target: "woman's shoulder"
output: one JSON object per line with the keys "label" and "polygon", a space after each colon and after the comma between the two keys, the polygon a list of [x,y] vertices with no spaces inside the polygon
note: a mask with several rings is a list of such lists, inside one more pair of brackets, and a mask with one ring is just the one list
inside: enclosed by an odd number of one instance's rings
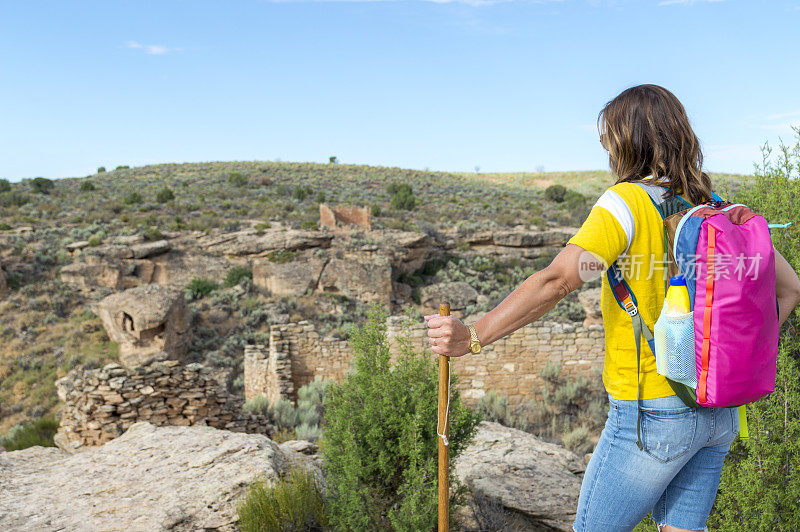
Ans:
{"label": "woman's shoulder", "polygon": [[602,204],[609,201],[623,201],[629,209],[635,210],[643,204],[650,203],[650,197],[657,203],[667,189],[666,187],[651,181],[641,181],[639,182],[625,182],[617,183],[607,188],[598,199],[598,204]]}

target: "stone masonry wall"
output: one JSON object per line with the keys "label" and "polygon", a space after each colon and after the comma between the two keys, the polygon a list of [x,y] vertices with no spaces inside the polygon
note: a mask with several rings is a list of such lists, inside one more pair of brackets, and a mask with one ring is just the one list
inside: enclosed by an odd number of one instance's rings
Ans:
{"label": "stone masonry wall", "polygon": [[273,430],[265,416],[242,413],[242,399],[229,395],[205,366],[196,363],[183,365],[173,359],[131,369],[112,363],[101,368],[87,371],[73,370],[65,377],[55,382],[60,399],[64,402],[59,430],[55,437],[58,446],[69,451],[85,446],[99,445],[120,435],[132,424],[139,421],[147,421],[155,425],[207,425],[226,430],[271,435]]}
{"label": "stone masonry wall", "polygon": [[[460,377],[459,388],[466,402],[475,402],[491,389],[508,397],[510,404],[517,404],[535,397],[544,384],[539,372],[548,361],[560,363],[563,375],[574,378],[580,375],[595,378],[602,368],[604,356],[604,336],[601,324],[588,326],[536,321],[485,347],[479,355],[468,355],[451,359],[451,370]],[[315,376],[341,380],[350,368],[352,357],[352,350],[348,341],[321,337],[310,322],[305,321],[272,326],[269,351],[262,346],[248,346],[245,358],[245,393],[247,400],[261,393],[268,395],[271,402],[281,396],[296,401],[296,391],[302,386],[314,380]],[[403,334],[404,316],[389,316],[387,320],[387,335],[393,359],[399,355],[398,336]],[[432,353],[427,338],[426,325],[422,322],[410,324],[409,330],[412,347]],[[481,316],[471,316],[465,321],[471,323]],[[278,358],[278,352],[287,358]]]}

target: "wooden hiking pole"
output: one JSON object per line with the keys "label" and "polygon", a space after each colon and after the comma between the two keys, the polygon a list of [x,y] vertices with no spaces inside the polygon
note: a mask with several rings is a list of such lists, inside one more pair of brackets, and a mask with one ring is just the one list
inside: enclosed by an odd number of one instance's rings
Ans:
{"label": "wooden hiking pole", "polygon": [[[438,440],[438,532],[449,532],[449,423],[448,414],[450,393],[449,389],[450,365],[450,357],[443,355],[439,355],[438,367],[439,371],[438,404],[437,436]],[[450,316],[450,305],[447,301],[440,304],[439,316]],[[443,421],[443,428],[439,427]]]}

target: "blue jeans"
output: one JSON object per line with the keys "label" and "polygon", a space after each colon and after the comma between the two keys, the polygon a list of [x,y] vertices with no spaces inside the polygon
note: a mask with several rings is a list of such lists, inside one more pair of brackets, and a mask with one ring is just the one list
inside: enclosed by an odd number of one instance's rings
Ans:
{"label": "blue jeans", "polygon": [[705,523],[716,497],[723,462],[739,429],[738,408],[692,408],[685,405],[677,395],[640,401],[642,451],[636,446],[636,400],[616,400],[609,394],[609,413],[603,430],[589,462],[583,479],[573,528],[576,532],[593,531],[611,532],[632,530],[651,510],[655,523],[693,530],[707,530]]}

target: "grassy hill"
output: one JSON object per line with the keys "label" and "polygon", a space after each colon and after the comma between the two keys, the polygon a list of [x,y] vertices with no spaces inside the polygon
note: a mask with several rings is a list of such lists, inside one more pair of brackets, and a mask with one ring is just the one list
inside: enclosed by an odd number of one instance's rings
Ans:
{"label": "grassy hill", "polygon": [[[57,403],[53,382],[77,365],[100,366],[116,358],[117,346],[109,340],[99,320],[87,307],[84,298],[59,282],[58,269],[73,260],[65,245],[85,239],[93,246],[117,235],[142,234],[151,241],[161,238],[161,231],[234,231],[255,221],[265,225],[277,221],[295,228],[317,228],[320,203],[370,205],[374,227],[428,232],[457,227],[467,230],[484,230],[522,225],[533,230],[550,225],[579,226],[599,193],[613,181],[609,172],[569,172],[494,174],[432,172],[371,166],[253,161],[169,164],[117,169],[84,177],[53,180],[27,179],[15,184],[0,179],[0,258],[10,292],[0,303],[0,435],[13,424],[52,412]],[[319,321],[320,306],[293,299],[271,300],[256,292],[240,299],[223,287],[207,297],[207,305],[232,308],[230,322],[238,324],[236,330],[224,330],[203,324],[197,326],[195,344],[198,358],[210,352],[219,364],[237,366],[243,342],[269,330],[264,317],[277,308],[296,319]],[[430,268],[424,282],[467,278],[494,306],[537,267],[543,266],[549,257],[541,257],[539,263],[503,262],[480,256],[474,261],[466,260]],[[353,301],[347,311],[329,324],[333,329],[362,319],[364,309]],[[399,193],[398,182],[409,185],[411,193]],[[33,232],[15,231],[21,226],[32,226]],[[566,186],[565,190],[547,190],[552,185]],[[409,284],[423,282],[421,277],[408,280]],[[192,310],[203,313],[202,304]]]}

